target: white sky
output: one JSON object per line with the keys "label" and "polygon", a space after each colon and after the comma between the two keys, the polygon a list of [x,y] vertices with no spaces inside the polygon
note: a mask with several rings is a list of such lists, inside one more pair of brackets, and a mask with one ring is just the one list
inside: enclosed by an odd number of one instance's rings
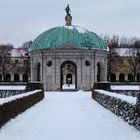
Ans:
{"label": "white sky", "polygon": [[93,31],[98,34],[119,35],[121,36],[132,37],[136,36],[140,38],[140,0],[0,0],[0,43],[12,43],[15,47],[19,47],[23,42],[35,39],[39,34],[48,29],[55,26],[61,26],[65,24],[64,18],[66,14],[64,10],[67,4],[70,4],[71,12],[72,17],[73,15],[73,24],[84,27],[91,31]]}

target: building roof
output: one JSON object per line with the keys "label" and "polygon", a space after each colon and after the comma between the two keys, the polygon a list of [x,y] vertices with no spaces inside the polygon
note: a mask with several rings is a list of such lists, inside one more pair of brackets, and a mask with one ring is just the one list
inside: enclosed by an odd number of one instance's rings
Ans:
{"label": "building roof", "polygon": [[62,26],[58,27],[52,28],[44,32],[37,37],[33,42],[30,49],[32,51],[43,49],[54,49],[63,46],[67,45],[71,45],[77,47],[77,48],[86,49],[88,48],[93,49],[108,50],[108,47],[97,34],[96,34],[78,26]]}
{"label": "building roof", "polygon": [[132,57],[137,56],[138,56],[139,51],[140,53],[139,48],[130,48],[132,47],[128,48],[129,47],[125,48],[114,48],[113,47],[112,52],[116,52],[117,57],[118,56],[125,57],[129,57],[134,56]]}
{"label": "building roof", "polygon": [[26,57],[25,54],[27,51],[23,48],[13,48],[10,52],[10,57],[24,57],[22,56]]}

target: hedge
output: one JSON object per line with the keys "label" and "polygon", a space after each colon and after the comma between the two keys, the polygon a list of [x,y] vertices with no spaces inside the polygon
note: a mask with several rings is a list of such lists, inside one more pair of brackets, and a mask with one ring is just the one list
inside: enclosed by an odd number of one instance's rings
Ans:
{"label": "hedge", "polygon": [[[40,90],[39,90],[33,94],[27,96],[21,97],[23,98],[18,98],[14,100],[12,100],[8,102],[1,104],[0,105],[0,128],[12,118],[14,118],[19,114],[23,112],[40,101],[44,98],[44,92]],[[18,94],[17,96],[19,96]]]}
{"label": "hedge", "polygon": [[134,105],[122,100],[115,97],[109,96],[104,94],[98,93],[99,92],[93,90],[92,93],[92,98],[107,109],[109,110],[118,116],[119,116],[124,120],[128,122],[129,124],[133,126],[139,130],[140,130],[140,111],[139,100],[137,100],[137,104]]}

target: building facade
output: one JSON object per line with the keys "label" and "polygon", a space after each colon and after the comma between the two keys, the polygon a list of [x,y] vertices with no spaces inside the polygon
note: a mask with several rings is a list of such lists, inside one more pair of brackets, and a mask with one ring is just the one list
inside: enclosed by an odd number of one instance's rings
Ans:
{"label": "building facade", "polygon": [[[26,56],[25,55],[26,51],[22,48],[12,48],[11,50],[5,53],[5,56],[1,56],[0,59],[0,82],[27,82],[29,78],[28,79],[29,75],[29,58]],[[0,52],[2,52],[1,49]]]}

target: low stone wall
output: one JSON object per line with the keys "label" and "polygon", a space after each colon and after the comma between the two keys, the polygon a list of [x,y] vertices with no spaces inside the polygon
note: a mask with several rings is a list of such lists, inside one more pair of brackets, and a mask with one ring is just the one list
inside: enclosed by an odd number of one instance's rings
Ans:
{"label": "low stone wall", "polygon": [[140,105],[138,105],[140,100],[138,101],[137,99],[137,104],[135,105],[133,105],[125,101],[123,101],[120,99],[114,97],[99,93],[93,90],[92,94],[92,98],[95,100],[100,104],[114,113],[118,116],[119,116],[126,121],[131,125],[135,127],[139,130],[140,130]]}
{"label": "low stone wall", "polygon": [[[0,104],[0,127],[1,127],[12,118],[16,117],[19,114],[23,112],[40,101],[44,98],[44,92],[41,90],[37,90],[39,91],[33,91],[33,93],[28,95],[26,92],[24,95],[19,95],[11,97],[9,98],[13,98],[9,101],[9,100],[5,102]],[[2,99],[4,101],[8,99]],[[22,96],[24,97],[21,97]],[[16,99],[13,99],[14,98]]]}

